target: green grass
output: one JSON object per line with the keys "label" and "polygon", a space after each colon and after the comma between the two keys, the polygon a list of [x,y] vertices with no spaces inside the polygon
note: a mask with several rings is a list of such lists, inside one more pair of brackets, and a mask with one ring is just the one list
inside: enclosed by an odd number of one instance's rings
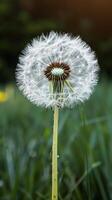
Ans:
{"label": "green grass", "polygon": [[[63,109],[60,114],[59,131],[59,200],[112,200],[112,84],[105,81],[102,81],[90,99],[86,103],[71,109]],[[52,110],[45,109],[36,107],[30,103],[16,90],[7,102],[0,104],[0,200],[50,200],[51,192],[51,155],[52,133],[53,115]]]}

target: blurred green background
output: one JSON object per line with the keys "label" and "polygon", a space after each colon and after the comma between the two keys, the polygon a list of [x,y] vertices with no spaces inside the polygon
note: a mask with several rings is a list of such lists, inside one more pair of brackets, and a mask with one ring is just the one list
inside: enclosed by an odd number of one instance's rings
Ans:
{"label": "blurred green background", "polygon": [[19,55],[28,42],[42,33],[47,33],[52,30],[60,32],[68,32],[73,34],[74,36],[79,35],[89,44],[96,53],[100,64],[100,81],[95,91],[90,100],[85,103],[71,109],[65,109],[60,113],[59,134],[59,200],[112,200],[112,1],[108,0],[62,0],[58,1],[54,0],[37,0],[0,0],[0,200],[40,200],[42,199],[49,200],[51,193],[51,152],[53,115],[52,110],[48,110],[36,107],[26,100],[16,87],[15,78],[15,70],[18,60]]}

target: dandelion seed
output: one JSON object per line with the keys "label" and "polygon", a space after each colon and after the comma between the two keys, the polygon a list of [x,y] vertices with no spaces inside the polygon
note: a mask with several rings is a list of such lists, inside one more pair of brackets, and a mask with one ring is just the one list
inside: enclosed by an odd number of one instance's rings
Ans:
{"label": "dandelion seed", "polygon": [[23,53],[20,57],[19,62],[16,73],[17,77],[17,83],[20,89],[29,100],[35,104],[46,107],[52,107],[54,111],[53,139],[52,150],[52,200],[58,200],[58,160],[57,142],[58,138],[58,120],[59,108],[69,107],[80,102],[82,102],[89,98],[97,82],[98,63],[96,59],[95,55],[91,50],[89,46],[78,37],[75,38],[70,36],[67,34],[59,34],[52,32],[47,36],[42,35],[40,38],[35,39],[31,44],[27,46]]}
{"label": "dandelion seed", "polygon": [[91,51],[90,47],[78,37],[72,37],[67,34],[59,34],[52,32],[47,36],[43,35],[39,38],[33,40],[31,44],[27,46],[23,53],[20,57],[19,62],[17,69],[17,82],[20,89],[29,100],[39,106],[52,107],[56,106],[63,107],[68,107],[88,99],[92,92],[97,82],[98,63],[93,52]]}

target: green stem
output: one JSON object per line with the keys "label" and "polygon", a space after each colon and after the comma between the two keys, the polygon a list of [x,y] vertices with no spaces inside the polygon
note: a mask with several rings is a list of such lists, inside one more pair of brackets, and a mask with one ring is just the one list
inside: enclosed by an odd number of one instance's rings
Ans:
{"label": "green stem", "polygon": [[58,115],[59,115],[58,113],[59,111],[57,106],[55,106],[54,109],[54,121],[53,132],[53,136],[52,151],[52,200],[58,200],[58,163],[57,158],[58,160],[57,156],[58,157],[57,153],[58,141]]}

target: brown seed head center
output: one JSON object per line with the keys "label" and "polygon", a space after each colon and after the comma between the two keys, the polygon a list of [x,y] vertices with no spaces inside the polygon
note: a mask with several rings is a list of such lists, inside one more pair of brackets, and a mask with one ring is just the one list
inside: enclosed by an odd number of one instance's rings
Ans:
{"label": "brown seed head center", "polygon": [[[62,81],[66,80],[69,76],[70,72],[70,68],[69,65],[68,65],[64,63],[55,62],[51,64],[45,69],[44,73],[46,77],[47,77],[49,81]],[[57,74],[52,72],[55,71],[56,71],[56,70],[53,69],[57,69],[57,70],[57,73],[59,71],[60,72],[62,72],[58,74],[58,73]]]}

